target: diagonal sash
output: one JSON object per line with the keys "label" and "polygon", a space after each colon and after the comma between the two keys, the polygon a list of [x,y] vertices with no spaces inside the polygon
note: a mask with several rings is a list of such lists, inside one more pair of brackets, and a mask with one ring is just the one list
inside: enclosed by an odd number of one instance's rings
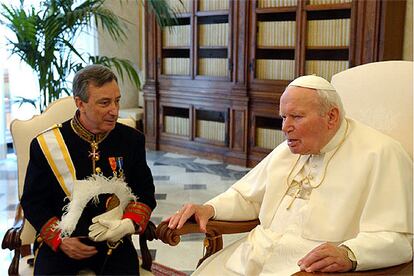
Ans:
{"label": "diagonal sash", "polygon": [[76,180],[76,176],[75,169],[68,150],[61,133],[58,127],[55,126],[36,137],[40,146],[53,172],[61,187],[65,193],[68,198],[71,198],[74,184],[74,180]]}

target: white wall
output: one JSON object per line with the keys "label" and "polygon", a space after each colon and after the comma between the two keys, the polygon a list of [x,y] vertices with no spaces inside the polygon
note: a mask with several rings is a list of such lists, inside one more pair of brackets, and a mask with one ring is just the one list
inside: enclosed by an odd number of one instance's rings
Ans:
{"label": "white wall", "polygon": [[[98,54],[110,57],[115,56],[119,58],[129,59],[132,62],[143,72],[143,48],[139,45],[143,45],[142,30],[142,24],[140,23],[142,20],[142,2],[138,0],[110,0],[105,2],[105,6],[111,9],[117,15],[127,20],[125,32],[126,32],[126,37],[123,42],[113,41],[108,34],[104,33],[100,30],[98,32]],[[119,82],[122,96],[120,104],[121,108],[131,108],[141,106],[143,102],[139,102],[139,90],[126,78],[123,83],[120,79]],[[144,82],[143,77],[140,81]]]}

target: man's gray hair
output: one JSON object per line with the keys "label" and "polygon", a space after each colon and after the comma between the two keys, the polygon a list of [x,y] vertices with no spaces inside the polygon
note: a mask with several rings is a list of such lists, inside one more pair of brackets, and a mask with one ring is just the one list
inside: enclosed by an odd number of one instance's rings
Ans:
{"label": "man's gray hair", "polygon": [[320,109],[320,114],[326,114],[330,109],[335,107],[338,108],[339,112],[340,122],[345,116],[345,111],[340,97],[338,93],[334,90],[333,90],[316,89],[319,98],[321,111]]}
{"label": "man's gray hair", "polygon": [[118,82],[116,75],[107,67],[102,65],[96,64],[92,64],[94,65],[89,65],[78,71],[75,76],[73,80],[73,96],[78,97],[84,102],[88,102],[89,96],[88,89],[89,83],[97,87],[100,87],[107,83],[114,81]]}

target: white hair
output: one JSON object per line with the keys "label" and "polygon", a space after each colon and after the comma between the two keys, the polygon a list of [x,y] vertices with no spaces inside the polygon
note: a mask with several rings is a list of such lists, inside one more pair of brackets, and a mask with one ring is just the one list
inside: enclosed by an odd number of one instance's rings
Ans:
{"label": "white hair", "polygon": [[332,108],[336,107],[339,111],[339,117],[341,122],[345,116],[345,111],[340,97],[336,90],[332,90],[316,89],[318,96],[320,104],[320,110],[321,114],[325,114],[327,112]]}

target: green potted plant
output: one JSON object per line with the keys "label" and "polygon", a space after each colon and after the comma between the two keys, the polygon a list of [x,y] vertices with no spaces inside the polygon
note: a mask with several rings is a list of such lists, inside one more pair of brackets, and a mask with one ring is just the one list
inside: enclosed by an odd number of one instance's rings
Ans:
{"label": "green potted plant", "polygon": [[[139,88],[141,84],[137,71],[129,60],[104,56],[93,56],[89,53],[80,52],[74,47],[74,43],[81,32],[88,32],[93,25],[109,33],[110,37],[116,41],[122,41],[125,37],[126,22],[116,15],[104,5],[105,0],[85,0],[76,6],[73,0],[41,0],[39,6],[26,8],[23,0],[18,7],[2,3],[0,13],[0,22],[14,33],[15,38],[9,38],[8,44],[12,55],[18,55],[22,61],[26,63],[37,73],[40,92],[39,108],[42,112],[48,104],[64,95],[71,95],[68,76],[89,63],[100,63],[114,68],[122,80],[125,75],[131,80],[135,86]],[[172,20],[176,20],[174,11],[170,9],[165,0],[147,0],[147,7],[154,12],[158,23],[162,26],[171,24]]]}

